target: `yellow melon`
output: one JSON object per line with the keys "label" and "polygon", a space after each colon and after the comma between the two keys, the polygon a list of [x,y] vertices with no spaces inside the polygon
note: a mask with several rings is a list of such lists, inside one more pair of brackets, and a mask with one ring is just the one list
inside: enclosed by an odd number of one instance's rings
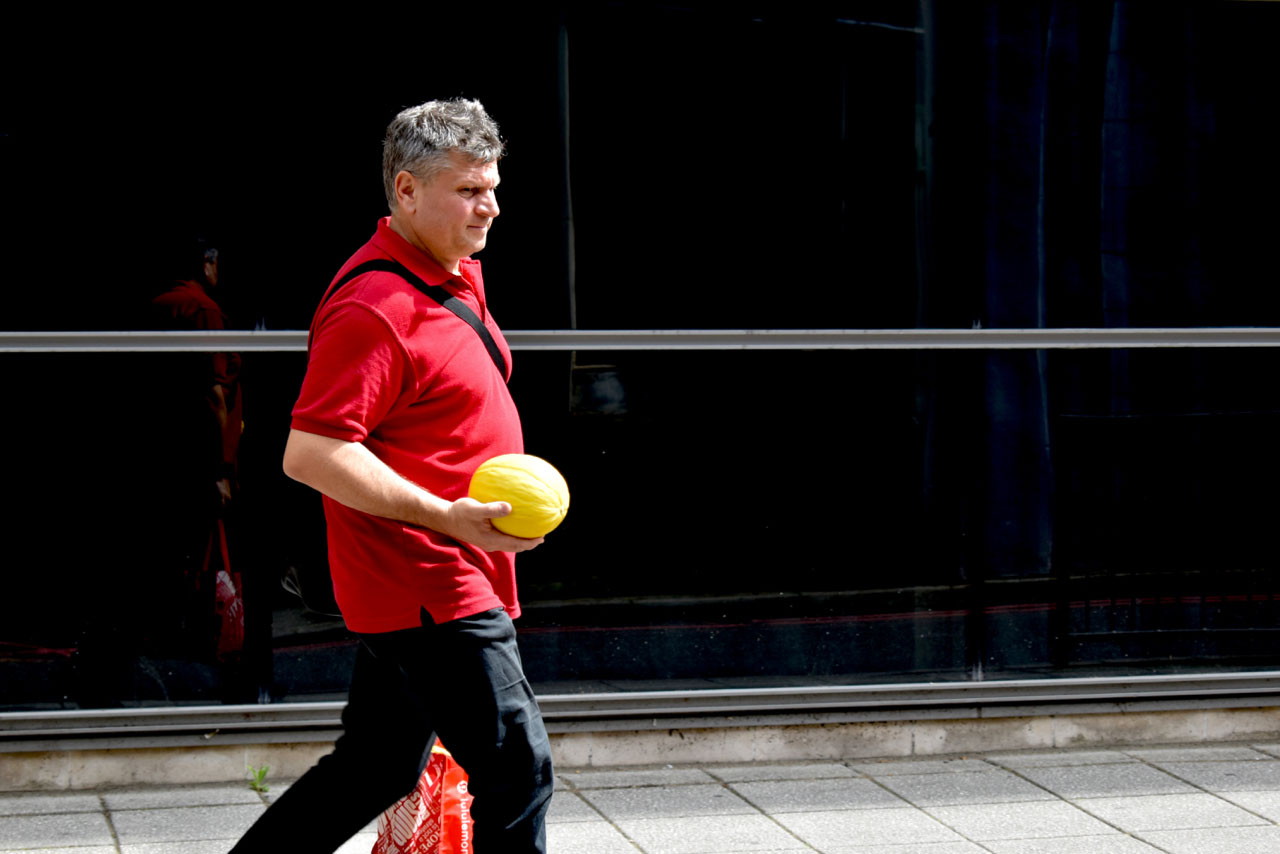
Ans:
{"label": "yellow melon", "polygon": [[491,520],[495,528],[516,537],[535,538],[543,536],[558,526],[565,516],[569,505],[569,492],[564,478],[550,463],[538,457],[524,454],[507,454],[494,457],[483,463],[471,477],[468,496],[483,503],[502,501],[511,504],[512,514]]}

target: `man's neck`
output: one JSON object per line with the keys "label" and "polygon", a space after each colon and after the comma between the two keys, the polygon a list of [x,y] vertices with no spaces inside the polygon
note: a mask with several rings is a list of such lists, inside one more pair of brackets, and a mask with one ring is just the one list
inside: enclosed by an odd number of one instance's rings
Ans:
{"label": "man's neck", "polygon": [[389,219],[389,227],[411,245],[420,250],[447,272],[453,275],[460,275],[460,259],[443,259],[438,257],[425,245],[420,241],[409,227],[400,219],[398,210],[392,212]]}

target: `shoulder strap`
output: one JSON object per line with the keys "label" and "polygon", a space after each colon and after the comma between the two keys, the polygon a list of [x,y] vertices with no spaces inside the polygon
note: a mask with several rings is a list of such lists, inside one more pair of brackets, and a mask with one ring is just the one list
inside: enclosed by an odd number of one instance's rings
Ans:
{"label": "shoulder strap", "polygon": [[374,259],[362,263],[351,269],[333,284],[320,303],[321,307],[347,282],[368,272],[380,271],[397,275],[468,324],[480,338],[495,365],[504,379],[508,376],[507,362],[493,337],[481,319],[463,302],[443,287],[429,284],[398,262],[385,259]]}

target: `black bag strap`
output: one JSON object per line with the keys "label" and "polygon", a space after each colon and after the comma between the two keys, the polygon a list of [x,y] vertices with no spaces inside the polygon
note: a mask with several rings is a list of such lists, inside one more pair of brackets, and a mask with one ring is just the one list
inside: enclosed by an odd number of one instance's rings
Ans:
{"label": "black bag strap", "polygon": [[346,283],[359,276],[369,272],[387,272],[397,275],[416,288],[426,296],[454,314],[470,326],[480,338],[504,381],[508,376],[507,362],[492,335],[483,322],[467,305],[443,287],[429,284],[398,262],[387,259],[373,259],[362,263],[351,269],[333,284],[320,303],[321,308]]}

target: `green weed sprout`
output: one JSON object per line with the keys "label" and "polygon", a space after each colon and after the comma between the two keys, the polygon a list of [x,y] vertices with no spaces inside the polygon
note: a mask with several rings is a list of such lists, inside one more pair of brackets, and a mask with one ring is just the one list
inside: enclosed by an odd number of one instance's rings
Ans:
{"label": "green weed sprout", "polygon": [[264,764],[260,767],[249,766],[248,769],[251,777],[249,786],[252,790],[259,793],[265,793],[269,791],[269,787],[266,782],[266,778],[269,771],[269,765]]}

